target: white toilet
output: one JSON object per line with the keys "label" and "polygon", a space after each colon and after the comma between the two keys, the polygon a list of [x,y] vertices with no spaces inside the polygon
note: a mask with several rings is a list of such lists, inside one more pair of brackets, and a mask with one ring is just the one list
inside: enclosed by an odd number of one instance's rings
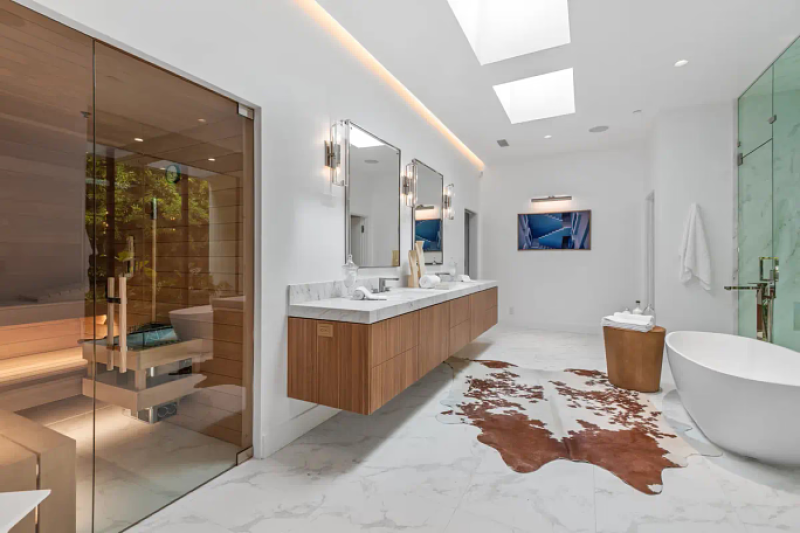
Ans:
{"label": "white toilet", "polygon": [[171,311],[169,314],[171,322],[177,336],[180,341],[187,341],[193,339],[213,339],[213,310],[211,305],[205,305]]}

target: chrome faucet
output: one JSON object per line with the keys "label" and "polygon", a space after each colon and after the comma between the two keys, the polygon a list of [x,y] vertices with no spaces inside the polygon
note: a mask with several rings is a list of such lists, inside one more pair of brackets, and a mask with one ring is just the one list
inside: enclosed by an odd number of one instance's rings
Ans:
{"label": "chrome faucet", "polygon": [[[724,286],[725,290],[735,291],[746,290],[756,290],[756,305],[757,311],[756,315],[757,335],[757,339],[767,342],[773,342],[773,304],[776,297],[776,289],[779,278],[779,261],[777,257],[759,257],[759,282],[749,284],[742,286]],[[764,265],[765,261],[771,261],[772,267],[765,278]]]}
{"label": "chrome faucet", "polygon": [[389,289],[386,285],[386,281],[399,281],[399,278],[395,277],[379,277],[379,282],[378,293],[382,293],[390,291],[389,290]]}

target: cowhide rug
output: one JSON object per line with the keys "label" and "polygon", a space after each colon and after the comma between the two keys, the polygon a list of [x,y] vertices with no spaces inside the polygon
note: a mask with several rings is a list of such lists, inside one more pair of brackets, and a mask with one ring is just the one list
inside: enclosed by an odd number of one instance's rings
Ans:
{"label": "cowhide rug", "polygon": [[673,432],[664,419],[644,395],[612,386],[603,372],[589,370],[542,371],[522,368],[500,361],[475,361],[453,358],[447,361],[455,370],[454,383],[448,397],[443,403],[451,409],[440,414],[437,419],[445,423],[465,423],[481,428],[479,441],[496,449],[510,468],[519,473],[534,472],[549,462],[560,459],[590,463],[609,471],[631,486],[646,494],[659,494],[662,490],[662,473],[664,469],[687,466],[687,457],[698,453]]}

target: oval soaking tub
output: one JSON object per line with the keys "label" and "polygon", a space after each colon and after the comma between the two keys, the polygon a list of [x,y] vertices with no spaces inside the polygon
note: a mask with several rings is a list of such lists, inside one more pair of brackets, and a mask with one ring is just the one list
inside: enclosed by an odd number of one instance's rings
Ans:
{"label": "oval soaking tub", "polygon": [[769,463],[800,465],[800,353],[761,341],[731,335],[700,332],[674,332],[665,337],[669,362],[682,403],[703,432],[712,442],[735,453]]}

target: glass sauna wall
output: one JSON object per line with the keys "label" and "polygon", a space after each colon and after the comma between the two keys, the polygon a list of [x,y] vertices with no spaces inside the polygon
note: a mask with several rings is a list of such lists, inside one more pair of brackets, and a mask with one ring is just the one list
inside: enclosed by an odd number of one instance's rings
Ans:
{"label": "glass sauna wall", "polygon": [[0,209],[0,492],[50,487],[50,497],[13,532],[19,533],[119,532],[235,465],[238,453],[252,445],[252,230],[245,221],[252,221],[253,121],[239,112],[237,103],[5,0],[0,0]]}
{"label": "glass sauna wall", "polygon": [[[758,282],[759,257],[777,257],[780,262],[780,275],[774,307],[773,336],[776,344],[800,350],[800,41],[794,43],[739,99],[739,151],[741,155],[739,170],[738,209],[739,283]],[[756,304],[754,291],[743,291],[738,294],[739,302],[739,334],[756,338]]]}

